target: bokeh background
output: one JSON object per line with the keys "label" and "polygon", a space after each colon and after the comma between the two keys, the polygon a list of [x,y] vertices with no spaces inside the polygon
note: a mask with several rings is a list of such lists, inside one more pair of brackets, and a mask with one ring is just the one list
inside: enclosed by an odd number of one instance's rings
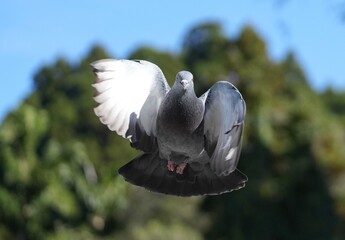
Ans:
{"label": "bokeh background", "polygon": [[[53,240],[76,239],[197,239],[266,239],[345,239],[345,72],[344,63],[345,43],[345,1],[250,0],[238,1],[176,1],[172,2],[144,1],[26,1],[13,0],[2,3],[0,11],[0,45],[2,86],[0,95],[0,239],[49,239]],[[177,71],[184,69],[194,73],[197,94],[202,94],[216,81],[224,79],[236,84],[248,104],[242,153],[239,167],[250,179],[244,189],[219,196],[182,198],[152,193],[128,184],[117,174],[117,169],[137,154],[128,143],[102,125],[94,114],[91,85],[93,78],[89,64],[96,59],[109,58],[147,59],[160,66],[171,84]]]}

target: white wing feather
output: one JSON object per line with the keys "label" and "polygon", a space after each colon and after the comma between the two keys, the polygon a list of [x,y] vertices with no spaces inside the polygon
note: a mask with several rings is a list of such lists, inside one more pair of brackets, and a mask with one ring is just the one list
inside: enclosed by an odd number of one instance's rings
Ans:
{"label": "white wing feather", "polygon": [[162,72],[159,67],[152,63],[140,60],[140,61],[104,59],[92,63],[96,77],[96,82],[92,85],[96,91],[94,99],[99,105],[93,110],[103,124],[107,125],[110,130],[114,131],[119,135],[125,138],[131,137],[126,135],[130,122],[131,114],[135,114],[136,118],[139,120],[147,135],[150,136],[155,133],[155,122],[159,106],[166,93],[170,89]]}

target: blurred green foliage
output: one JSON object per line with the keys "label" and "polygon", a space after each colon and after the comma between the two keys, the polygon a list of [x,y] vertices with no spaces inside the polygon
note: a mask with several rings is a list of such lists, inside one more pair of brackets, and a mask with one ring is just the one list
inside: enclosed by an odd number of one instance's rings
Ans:
{"label": "blurred green foliage", "polygon": [[93,78],[89,63],[95,60],[110,57],[102,47],[96,45],[78,64],[72,64],[64,59],[58,59],[54,64],[42,67],[34,76],[35,89],[16,110],[9,114],[0,126],[0,239],[49,239],[53,240],[72,239],[188,239],[192,240],[207,239],[345,239],[345,233],[345,114],[345,93],[328,89],[322,93],[315,92],[309,85],[305,75],[292,53],[280,62],[272,61],[267,55],[265,43],[251,27],[244,28],[238,38],[232,39],[225,35],[220,25],[216,23],[206,23],[194,27],[186,34],[180,53],[163,52],[146,46],[138,49],[127,58],[145,59],[159,64],[171,84],[176,73],[184,68],[194,73],[196,90],[200,95],[216,81],[225,79],[232,82],[240,89],[247,103],[247,114],[242,154],[239,168],[249,176],[249,181],[245,189],[220,196],[181,198],[152,193],[127,184],[115,171],[138,153],[130,148],[127,141],[117,136],[100,123],[92,110],[94,106],[91,85]]}

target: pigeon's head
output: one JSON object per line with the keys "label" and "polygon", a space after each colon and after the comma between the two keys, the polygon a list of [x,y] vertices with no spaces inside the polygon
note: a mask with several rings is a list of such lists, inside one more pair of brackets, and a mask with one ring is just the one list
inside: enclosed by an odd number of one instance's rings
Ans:
{"label": "pigeon's head", "polygon": [[176,78],[175,85],[179,86],[179,87],[185,91],[190,88],[193,89],[193,77],[192,73],[191,73],[187,71],[181,71],[177,73]]}

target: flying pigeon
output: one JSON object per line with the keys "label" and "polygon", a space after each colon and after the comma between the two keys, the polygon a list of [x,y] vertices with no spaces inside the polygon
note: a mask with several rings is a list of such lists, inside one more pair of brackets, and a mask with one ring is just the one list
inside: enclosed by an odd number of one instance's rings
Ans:
{"label": "flying pigeon", "polygon": [[209,195],[224,193],[243,188],[248,177],[237,169],[241,148],[243,126],[246,110],[246,105],[239,91],[231,83],[224,81],[217,82],[199,98],[195,94],[194,89],[193,74],[187,71],[181,71],[177,73],[174,85],[170,88],[161,69],[156,65],[146,60],[126,60],[104,59],[91,63],[95,76],[95,82],[92,86],[96,89],[94,99],[97,103],[95,113],[103,124],[107,125],[110,130],[129,140],[132,147],[142,151],[140,155],[120,168],[119,172],[125,180],[135,185],[143,187],[151,191],[178,196]]}

